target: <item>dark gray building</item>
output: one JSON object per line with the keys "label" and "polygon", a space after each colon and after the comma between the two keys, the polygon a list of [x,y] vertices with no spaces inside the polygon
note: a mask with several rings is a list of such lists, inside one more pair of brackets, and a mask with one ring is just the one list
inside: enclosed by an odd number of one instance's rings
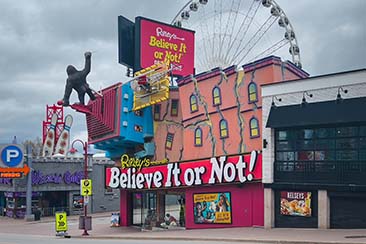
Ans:
{"label": "dark gray building", "polygon": [[[83,198],[80,194],[80,181],[84,176],[84,159],[76,157],[38,157],[33,159],[31,171],[32,179],[32,210],[40,210],[42,216],[52,216],[57,211],[65,211],[69,214],[73,215],[83,213]],[[108,165],[115,163],[106,158],[90,158],[88,165],[88,178],[92,179],[92,195],[89,200],[88,207],[88,212],[93,213],[107,211],[114,211],[119,209],[119,194],[115,190],[105,189],[103,181],[104,179],[104,168]],[[0,206],[4,215],[16,218],[24,218],[26,207],[26,190],[27,176],[20,179],[0,179]]]}

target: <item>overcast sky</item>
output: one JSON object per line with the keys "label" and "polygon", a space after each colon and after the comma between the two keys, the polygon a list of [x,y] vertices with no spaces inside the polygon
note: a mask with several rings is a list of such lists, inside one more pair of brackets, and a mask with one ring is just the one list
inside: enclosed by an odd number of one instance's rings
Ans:
{"label": "overcast sky", "polygon": [[[120,81],[129,80],[125,77],[126,69],[118,63],[117,16],[122,15],[132,20],[138,15],[169,23],[187,1],[177,0],[67,0],[58,1],[44,0],[0,0],[0,143],[10,143],[15,135],[19,143],[25,140],[31,140],[42,136],[42,122],[45,118],[46,104],[52,105],[62,98],[66,79],[66,66],[73,63],[80,70],[84,64],[83,52],[92,51],[92,70],[88,77],[89,84],[95,89],[100,89]],[[366,0],[276,0],[289,18],[295,30],[301,51],[303,67],[311,76],[357,69],[366,67]],[[72,138],[86,139],[86,124],[84,116],[66,107],[64,113],[74,116],[74,123],[71,130]],[[70,102],[76,102],[76,95],[74,91]]]}

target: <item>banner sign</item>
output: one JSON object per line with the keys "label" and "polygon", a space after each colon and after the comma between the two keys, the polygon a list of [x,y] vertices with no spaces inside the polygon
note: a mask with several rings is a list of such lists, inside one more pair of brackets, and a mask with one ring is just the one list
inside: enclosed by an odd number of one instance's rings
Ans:
{"label": "banner sign", "polygon": [[231,197],[229,192],[224,192],[222,193],[215,193],[195,194],[193,195],[194,213],[194,224],[200,224],[204,223],[207,224],[232,224],[231,213]]}
{"label": "banner sign", "polygon": [[194,73],[194,31],[184,29],[163,23],[141,17],[137,17],[135,22],[136,28],[136,45],[135,49],[136,53],[135,57],[137,61],[135,67],[137,70],[146,68],[158,62],[163,62],[172,64],[173,70],[173,75],[182,76],[190,75]]}
{"label": "banner sign", "polygon": [[106,176],[105,181],[106,187],[114,188],[133,189],[169,188],[171,187],[194,186],[209,184],[234,183],[234,182],[241,183],[262,179],[262,155],[255,151],[250,154],[233,156],[228,156],[214,157],[210,159],[188,162],[163,164],[158,166],[130,168],[124,168],[118,167],[106,168]]}
{"label": "banner sign", "polygon": [[281,215],[297,216],[310,217],[311,217],[311,192],[295,192],[281,191],[280,195],[281,197],[281,206],[280,204],[281,210]]}

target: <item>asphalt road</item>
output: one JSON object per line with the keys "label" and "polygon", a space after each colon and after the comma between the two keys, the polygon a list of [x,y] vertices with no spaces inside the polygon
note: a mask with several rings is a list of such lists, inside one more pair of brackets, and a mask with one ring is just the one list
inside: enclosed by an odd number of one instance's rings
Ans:
{"label": "asphalt road", "polygon": [[[194,243],[201,244],[231,244],[234,242],[211,241],[213,242],[199,241],[187,241],[177,240],[179,241],[171,240],[126,240],[120,239],[116,240],[96,239],[84,238],[86,239],[78,238],[70,238],[56,237],[38,236],[32,235],[10,234],[6,234],[0,233],[0,244],[27,244],[31,243],[44,244],[64,244],[62,243],[69,244],[118,244],[178,244],[196,244]],[[248,244],[255,244],[251,243],[245,242]]]}

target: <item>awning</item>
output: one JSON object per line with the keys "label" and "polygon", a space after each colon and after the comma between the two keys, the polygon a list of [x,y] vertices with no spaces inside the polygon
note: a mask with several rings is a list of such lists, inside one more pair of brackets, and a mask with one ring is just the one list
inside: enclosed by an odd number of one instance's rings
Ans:
{"label": "awning", "polygon": [[275,128],[279,128],[301,126],[324,125],[328,124],[349,123],[353,123],[366,122],[366,97],[361,98],[343,99],[314,103],[310,103],[278,107],[272,106],[270,112],[266,127]]}

